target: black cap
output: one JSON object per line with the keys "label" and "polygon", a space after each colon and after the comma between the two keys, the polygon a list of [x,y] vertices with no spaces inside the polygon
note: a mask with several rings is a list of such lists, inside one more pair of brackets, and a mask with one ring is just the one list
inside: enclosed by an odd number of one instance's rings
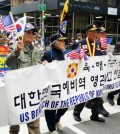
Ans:
{"label": "black cap", "polygon": [[53,34],[50,38],[50,42],[52,43],[57,40],[62,40],[67,39],[67,37],[63,37],[60,33],[57,33]]}
{"label": "black cap", "polygon": [[99,30],[96,24],[90,24],[86,26],[86,31],[99,31]]}
{"label": "black cap", "polygon": [[99,27],[99,32],[107,32],[106,28],[102,26],[103,27]]}
{"label": "black cap", "polygon": [[37,29],[30,23],[26,23],[24,31],[26,32],[27,31],[34,30],[32,31],[37,32]]}

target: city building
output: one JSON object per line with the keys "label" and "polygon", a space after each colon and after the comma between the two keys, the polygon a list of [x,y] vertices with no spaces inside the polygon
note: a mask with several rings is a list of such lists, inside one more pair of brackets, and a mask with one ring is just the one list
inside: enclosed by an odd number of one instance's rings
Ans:
{"label": "city building", "polygon": [[11,1],[9,0],[0,0],[0,15],[4,15],[9,13],[11,8]]}
{"label": "city building", "polygon": [[[70,40],[71,37],[76,37],[76,33],[81,32],[85,37],[85,29],[86,25],[91,23],[95,23],[99,26],[105,26],[108,31],[108,36],[110,36],[114,37],[113,43],[120,40],[120,0],[69,0],[69,3],[68,22],[67,34]],[[58,31],[60,23],[60,16],[62,12],[63,7],[65,2],[65,0],[11,0],[11,6],[12,4],[11,11],[12,11],[14,15],[20,15],[26,12],[28,17],[28,21],[35,22],[40,29],[42,26],[42,11],[39,11],[38,5],[41,3],[47,4],[46,5],[46,9],[45,13],[46,19],[44,19],[44,28],[45,36],[48,36]]]}

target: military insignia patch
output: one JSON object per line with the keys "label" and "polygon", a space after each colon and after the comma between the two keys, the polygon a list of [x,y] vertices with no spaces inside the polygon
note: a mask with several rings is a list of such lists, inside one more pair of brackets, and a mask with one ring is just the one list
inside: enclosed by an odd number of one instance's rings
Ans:
{"label": "military insignia patch", "polygon": [[83,49],[87,49],[87,47],[88,49],[87,44],[83,45],[82,46]]}

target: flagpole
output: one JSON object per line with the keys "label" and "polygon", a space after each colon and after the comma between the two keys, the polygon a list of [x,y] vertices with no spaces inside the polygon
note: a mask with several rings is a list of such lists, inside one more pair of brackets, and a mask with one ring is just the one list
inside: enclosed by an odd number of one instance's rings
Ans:
{"label": "flagpole", "polygon": [[[43,39],[42,44],[43,46],[41,47],[45,48],[45,38],[44,40],[45,36],[44,25],[44,17],[43,17],[45,13],[45,10],[43,10],[42,13],[42,41]],[[44,4],[44,0],[42,0],[42,4]]]}
{"label": "flagpole", "polygon": [[72,17],[73,21],[72,32],[72,38],[74,38],[74,34],[75,22],[74,17],[75,19],[75,14],[74,11],[72,15],[73,19]]}
{"label": "flagpole", "polygon": [[26,13],[24,13],[24,16],[26,16]]}
{"label": "flagpole", "polygon": [[[23,16],[26,17],[26,13],[24,13]],[[24,38],[22,34],[22,40],[23,42],[23,38]]]}
{"label": "flagpole", "polygon": [[20,38],[19,38],[17,30],[15,24],[14,19],[12,13],[13,12],[9,12],[9,14],[12,20],[15,30],[18,40],[20,41]]}

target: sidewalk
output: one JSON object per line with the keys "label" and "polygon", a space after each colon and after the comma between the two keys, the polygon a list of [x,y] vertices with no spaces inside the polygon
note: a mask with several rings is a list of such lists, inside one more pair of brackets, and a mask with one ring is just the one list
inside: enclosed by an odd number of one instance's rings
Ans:
{"label": "sidewalk", "polygon": [[[68,110],[65,114],[61,119],[61,123],[63,127],[64,132],[60,134],[85,134],[85,132],[84,132],[78,128],[74,126],[79,125],[81,124],[82,126],[86,125],[83,123],[86,122],[90,120],[90,117],[91,113],[90,109],[84,108],[83,112],[81,114],[82,122],[79,122],[81,123],[75,121],[73,118],[72,113],[73,115],[73,111],[72,109]],[[111,113],[109,114],[119,113],[120,111],[120,106],[114,105],[116,106],[111,106],[106,102],[104,105],[106,109],[107,110]],[[43,133],[47,134],[48,130],[44,116],[40,118],[40,123],[41,133],[43,134]],[[28,134],[27,130],[27,126],[24,124],[22,125],[20,125],[20,133],[18,134]],[[4,126],[6,127],[0,127],[0,134],[9,134],[9,126]],[[110,117],[109,116],[109,121],[110,119],[112,123],[112,118]],[[96,122],[89,121],[92,123],[90,124],[95,123],[96,125]],[[105,124],[107,124],[107,120],[106,122]],[[113,128],[109,128],[110,130]],[[104,125],[104,124],[103,122],[102,125]],[[100,132],[96,133],[99,134],[99,133]],[[118,134],[117,132],[116,134]]]}

